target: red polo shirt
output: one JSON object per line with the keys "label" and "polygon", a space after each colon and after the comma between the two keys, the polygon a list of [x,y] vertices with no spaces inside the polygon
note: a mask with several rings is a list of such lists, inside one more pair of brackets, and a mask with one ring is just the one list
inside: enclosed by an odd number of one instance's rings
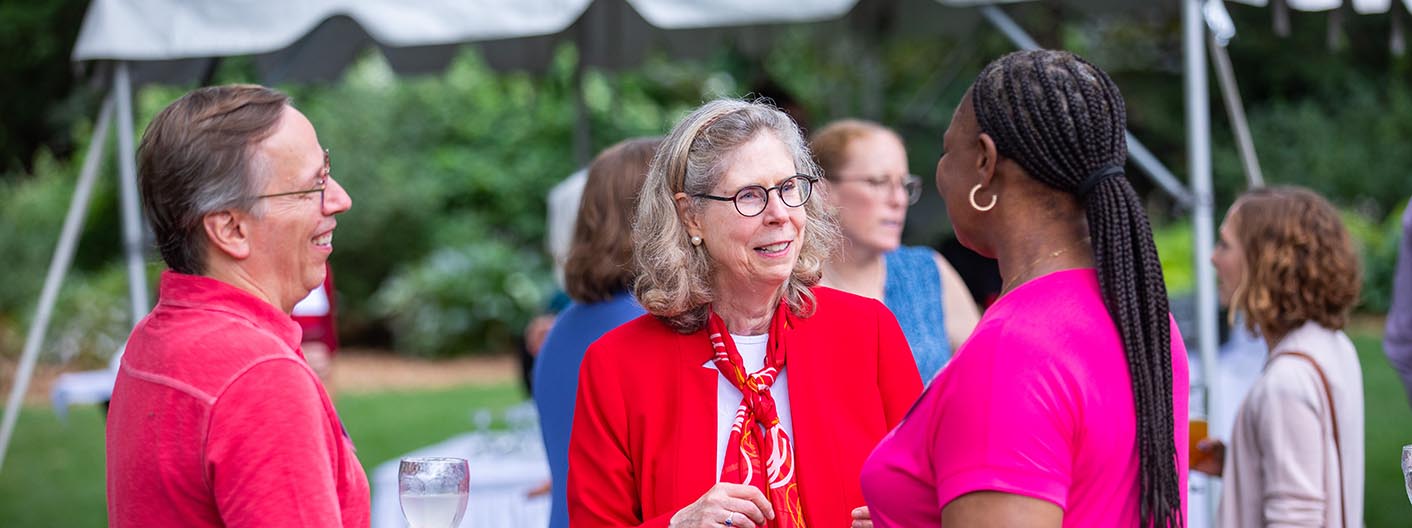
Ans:
{"label": "red polo shirt", "polygon": [[107,487],[109,522],[112,527],[209,527],[232,526],[289,527],[367,527],[370,522],[369,483],[323,385],[299,353],[300,327],[286,314],[266,302],[219,280],[167,271],[161,277],[158,306],[135,328],[128,342],[114,390],[107,425]]}

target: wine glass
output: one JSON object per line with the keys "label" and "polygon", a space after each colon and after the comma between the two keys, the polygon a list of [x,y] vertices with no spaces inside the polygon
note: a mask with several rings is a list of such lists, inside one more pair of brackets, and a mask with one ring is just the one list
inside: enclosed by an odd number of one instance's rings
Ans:
{"label": "wine glass", "polygon": [[411,528],[454,528],[459,526],[467,505],[469,486],[468,463],[466,459],[441,457],[403,458],[400,463],[398,479],[400,504],[405,517]]}
{"label": "wine glass", "polygon": [[1405,489],[1408,496],[1409,502],[1412,502],[1412,445],[1406,445],[1402,447],[1401,463],[1401,467],[1404,478]]}

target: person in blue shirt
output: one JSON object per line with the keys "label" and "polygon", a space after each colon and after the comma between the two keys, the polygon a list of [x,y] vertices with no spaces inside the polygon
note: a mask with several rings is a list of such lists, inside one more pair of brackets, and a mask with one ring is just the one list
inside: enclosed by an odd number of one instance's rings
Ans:
{"label": "person in blue shirt", "polygon": [[573,301],[557,316],[539,352],[533,371],[534,400],[539,412],[543,436],[552,476],[551,528],[566,528],[568,524],[566,493],[569,445],[580,367],[587,347],[605,333],[645,313],[629,291],[635,277],[631,236],[637,198],[660,138],[642,138],[623,141],[602,152],[589,167],[564,272],[565,289]]}
{"label": "person in blue shirt", "polygon": [[923,381],[930,381],[979,322],[979,311],[964,282],[950,264],[931,248],[901,246],[901,236],[908,208],[918,200],[921,190],[921,179],[909,172],[904,143],[894,131],[877,123],[850,119],[831,123],[811,136],[810,147],[824,174],[823,196],[829,201],[844,235],[844,244],[825,266],[822,285],[881,300],[893,312],[907,337]]}

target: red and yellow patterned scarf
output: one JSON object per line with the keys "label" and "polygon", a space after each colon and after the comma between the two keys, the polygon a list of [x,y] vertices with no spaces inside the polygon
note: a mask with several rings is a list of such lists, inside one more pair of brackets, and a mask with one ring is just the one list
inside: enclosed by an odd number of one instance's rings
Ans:
{"label": "red and yellow patterned scarf", "polygon": [[805,524],[795,476],[792,443],[780,420],[770,388],[785,367],[787,350],[782,339],[785,330],[791,326],[788,306],[782,301],[772,320],[763,369],[752,374],[746,373],[742,359],[723,321],[714,311],[710,313],[707,330],[714,350],[714,364],[730,383],[744,395],[734,418],[719,481],[752,485],[763,491],[775,510],[776,519],[766,524],[771,528],[805,528]]}

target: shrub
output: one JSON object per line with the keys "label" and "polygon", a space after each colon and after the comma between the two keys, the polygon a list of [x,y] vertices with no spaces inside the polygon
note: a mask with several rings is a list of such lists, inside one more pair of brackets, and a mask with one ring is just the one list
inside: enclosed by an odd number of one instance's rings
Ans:
{"label": "shrub", "polygon": [[[41,351],[41,358],[68,362],[77,358],[81,366],[96,366],[104,363],[132,329],[128,306],[128,284],[120,250],[117,213],[112,203],[115,186],[114,170],[98,175],[74,260],[59,291]],[[0,179],[0,254],[6,255],[6,272],[0,275],[0,356],[18,357],[27,335],[74,190],[79,162],[62,162],[42,151],[35,161],[34,173],[29,178]]]}
{"label": "shrub", "polygon": [[1402,232],[1401,218],[1405,205],[1392,211],[1380,222],[1369,219],[1363,215],[1345,210],[1342,216],[1354,239],[1362,261],[1363,277],[1362,297],[1358,309],[1363,312],[1386,313],[1390,306],[1393,284]]}
{"label": "shrub", "polygon": [[397,352],[404,355],[435,357],[456,355],[468,352],[498,351],[523,329],[530,316],[543,306],[545,284],[551,284],[543,260],[537,252],[523,251],[497,240],[485,240],[464,246],[437,250],[426,257],[401,268],[379,290],[372,301],[379,315],[388,319]]}

